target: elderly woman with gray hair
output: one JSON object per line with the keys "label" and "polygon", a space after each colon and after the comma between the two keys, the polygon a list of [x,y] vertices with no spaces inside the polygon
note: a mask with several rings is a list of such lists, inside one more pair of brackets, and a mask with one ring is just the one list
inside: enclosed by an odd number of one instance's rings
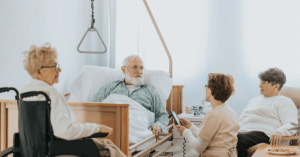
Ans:
{"label": "elderly woman with gray hair", "polygon": [[240,122],[240,129],[238,135],[238,144],[237,142],[238,156],[241,157],[248,157],[247,149],[260,143],[267,143],[273,145],[278,145],[281,141],[282,136],[290,136],[294,135],[297,131],[289,131],[290,128],[292,128],[291,122],[298,123],[297,113],[297,109],[294,103],[290,98],[280,95],[279,92],[285,83],[286,81],[286,77],[284,73],[281,69],[277,68],[271,68],[259,74],[260,82],[259,86],[261,95],[250,100],[247,106],[239,118]]}
{"label": "elderly woman with gray hair", "polygon": [[[32,45],[29,51],[24,52],[25,59],[24,60],[24,67],[32,78],[31,82],[23,87],[21,90],[21,93],[32,91],[43,91],[48,95],[51,100],[51,108],[50,119],[52,126],[54,134],[56,137],[67,140],[73,140],[82,138],[87,137],[99,132],[113,134],[113,129],[104,125],[100,125],[93,123],[86,123],[82,124],[76,123],[76,118],[74,113],[68,104],[63,95],[55,89],[52,85],[59,82],[59,73],[62,71],[57,60],[57,53],[55,49],[51,47],[52,46],[48,43],[41,47],[33,46]],[[25,99],[26,100],[45,100],[44,96],[38,96],[36,97]],[[117,151],[113,153],[119,152],[117,156],[125,156],[117,147],[113,148]],[[102,145],[100,141],[94,140],[98,147]]]}

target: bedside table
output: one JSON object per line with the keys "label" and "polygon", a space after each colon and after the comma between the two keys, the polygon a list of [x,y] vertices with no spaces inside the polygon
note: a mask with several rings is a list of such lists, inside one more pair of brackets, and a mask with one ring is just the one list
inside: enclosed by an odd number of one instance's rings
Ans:
{"label": "bedside table", "polygon": [[[181,136],[180,135],[175,126],[174,124],[173,127],[173,157],[183,157],[183,148],[184,138]],[[178,115],[179,118],[184,118],[188,120],[192,123],[198,127],[199,127],[203,120],[205,115],[195,116],[192,114],[187,114],[183,113]],[[185,150],[186,155],[184,156],[189,157],[195,157],[199,156],[199,153],[190,146],[187,141],[185,144],[186,146],[186,152]]]}

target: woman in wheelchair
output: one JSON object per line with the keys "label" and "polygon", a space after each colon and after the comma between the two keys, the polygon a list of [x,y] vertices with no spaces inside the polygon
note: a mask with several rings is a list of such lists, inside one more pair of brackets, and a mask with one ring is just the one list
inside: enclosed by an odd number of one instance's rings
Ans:
{"label": "woman in wheelchair", "polygon": [[[193,124],[187,120],[183,118],[180,119],[182,126],[177,125],[176,127],[179,132],[197,152],[199,152],[201,157],[237,157],[236,147],[237,141],[237,136],[239,128],[238,118],[235,113],[230,107],[225,104],[225,101],[230,97],[234,90],[234,86],[233,85],[234,81],[232,77],[233,76],[216,73],[210,73],[208,76],[208,83],[209,84],[205,85],[206,89],[206,101],[211,102],[212,106],[212,111],[208,112],[205,117],[200,127],[200,129]],[[193,134],[198,136],[197,140]]]}
{"label": "woman in wheelchair", "polygon": [[[24,53],[25,58],[23,62],[24,67],[32,78],[31,82],[23,87],[20,93],[32,91],[42,91],[46,93],[49,97],[51,101],[51,109],[50,118],[53,130],[53,134],[57,137],[66,140],[74,140],[90,136],[96,133],[105,133],[112,134],[114,129],[104,125],[100,125],[93,123],[88,123],[82,124],[76,123],[76,118],[74,113],[70,107],[62,94],[58,92],[56,88],[52,85],[59,82],[59,75],[62,70],[61,69],[57,60],[57,53],[55,48],[50,47],[52,46],[48,43],[41,47],[31,46],[30,50],[25,52]],[[29,98],[24,99],[26,100],[45,100],[45,97],[38,95],[40,96]],[[112,153],[118,156],[125,156],[115,145],[116,152]],[[101,142],[94,140],[96,145],[99,147]]]}

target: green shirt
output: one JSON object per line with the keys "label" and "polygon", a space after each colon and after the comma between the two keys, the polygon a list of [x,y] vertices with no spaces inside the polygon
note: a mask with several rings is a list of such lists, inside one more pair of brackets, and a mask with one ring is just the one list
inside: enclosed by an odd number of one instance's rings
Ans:
{"label": "green shirt", "polygon": [[101,88],[93,98],[93,102],[101,102],[111,94],[115,94],[124,95],[129,97],[140,104],[148,110],[154,113],[155,114],[155,118],[154,122],[151,126],[155,125],[159,126],[162,130],[164,132],[166,132],[167,126],[169,122],[168,115],[168,114],[156,90],[150,86],[146,84],[143,84],[139,86],[130,94],[124,82],[124,80],[120,80],[112,83]]}

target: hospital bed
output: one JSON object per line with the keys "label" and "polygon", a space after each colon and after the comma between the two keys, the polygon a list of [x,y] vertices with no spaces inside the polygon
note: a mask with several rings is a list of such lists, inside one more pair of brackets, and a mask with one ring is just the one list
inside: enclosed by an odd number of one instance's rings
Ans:
{"label": "hospital bed", "polygon": [[[114,81],[122,78],[122,74],[120,70],[118,70],[107,68],[103,68],[92,66],[85,66],[74,79],[71,83],[70,88],[72,93],[71,95],[69,104],[74,112],[79,123],[91,122],[106,125],[114,129],[114,134],[106,137],[111,140],[126,154],[130,156],[142,145],[146,148],[135,154],[134,156],[143,156],[151,152],[160,146],[165,145],[160,151],[155,152],[154,156],[157,156],[171,147],[173,142],[171,142],[172,136],[171,125],[169,126],[170,132],[162,134],[159,141],[152,143],[148,141],[154,140],[154,136],[151,136],[137,143],[129,145],[129,104],[96,103],[90,101],[92,98],[101,87]],[[183,86],[172,86],[172,80],[167,72],[147,70],[144,75],[145,81],[156,89],[164,102],[166,102],[167,111],[173,110],[178,114],[182,112],[183,110],[182,100]],[[0,149],[2,150],[13,145],[13,134],[18,131],[18,113],[16,101],[10,100],[0,100],[1,105],[0,112],[1,112],[0,119],[0,128],[1,132],[0,141]],[[144,145],[149,143],[152,145]],[[169,156],[172,156],[170,152]],[[172,95],[172,97],[168,96]]]}
{"label": "hospital bed", "polygon": [[[71,96],[70,101],[85,102],[90,102],[99,90],[106,85],[119,80],[123,79],[123,74],[120,70],[108,68],[93,66],[85,66],[79,73],[74,79],[71,83],[70,88],[72,93]],[[145,83],[153,87],[158,93],[165,107],[167,107],[167,101],[170,95],[172,88],[173,81],[170,77],[170,74],[162,71],[154,70],[146,70],[144,73],[144,79]],[[165,133],[161,140],[155,143],[155,139],[153,135],[144,139],[147,139],[136,143],[130,144],[129,151],[129,156],[136,150],[141,150],[141,152],[136,156],[140,156],[148,153],[172,138],[172,133]],[[168,110],[178,110],[177,113],[182,113],[182,98],[178,93],[175,97],[171,98],[176,102],[180,101],[180,103],[176,103],[177,105],[168,104]],[[172,142],[166,146],[166,149],[172,147]],[[182,92],[182,87],[180,91]],[[169,130],[171,127],[169,125]],[[172,107],[172,109],[169,108]]]}

